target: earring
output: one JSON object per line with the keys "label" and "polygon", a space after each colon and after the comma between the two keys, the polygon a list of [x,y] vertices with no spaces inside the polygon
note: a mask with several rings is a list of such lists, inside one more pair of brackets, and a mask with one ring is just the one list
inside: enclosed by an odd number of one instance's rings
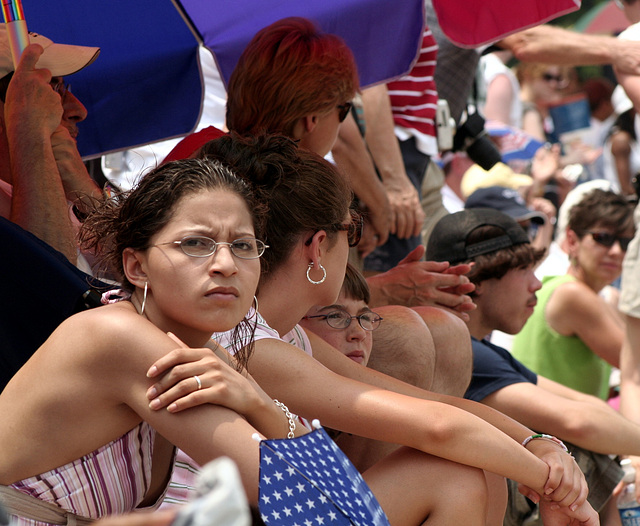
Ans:
{"label": "earring", "polygon": [[319,267],[323,272],[323,277],[318,281],[314,281],[310,276],[310,271],[313,267],[314,265],[312,261],[308,266],[306,273],[307,278],[310,283],[316,285],[320,284],[324,282],[327,276],[327,273],[325,268],[320,264],[319,263]]}
{"label": "earring", "polygon": [[148,289],[148,281],[145,282],[143,300],[140,314],[143,315],[144,315],[145,308],[146,304]]}
{"label": "earring", "polygon": [[258,313],[258,301],[257,296],[254,295],[254,300],[255,306],[254,311],[257,316]]}

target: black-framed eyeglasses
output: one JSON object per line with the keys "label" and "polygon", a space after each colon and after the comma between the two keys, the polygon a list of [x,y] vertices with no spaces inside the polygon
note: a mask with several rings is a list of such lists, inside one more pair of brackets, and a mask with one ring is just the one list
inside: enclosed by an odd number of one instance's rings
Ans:
{"label": "black-framed eyeglasses", "polygon": [[54,91],[59,94],[63,101],[68,92],[71,93],[71,85],[63,80],[59,79],[60,80],[52,80],[51,86]]}
{"label": "black-framed eyeglasses", "polygon": [[597,243],[607,248],[611,248],[617,240],[620,245],[620,247],[623,252],[626,252],[630,243],[633,238],[631,237],[617,236],[613,234],[606,232],[598,232],[588,231],[587,233],[591,235],[592,239]]}
{"label": "black-framed eyeglasses", "polygon": [[341,309],[336,310],[325,314],[309,316],[306,316],[302,319],[323,319],[331,327],[335,329],[346,329],[350,326],[353,319],[357,319],[361,328],[367,331],[372,331],[378,328],[383,318],[374,312],[370,311],[353,316],[346,311]]}
{"label": "black-framed eyeglasses", "polygon": [[353,210],[350,210],[352,219],[349,223],[344,223],[336,226],[337,230],[343,231],[347,231],[347,234],[349,247],[354,247],[358,245],[362,237],[364,225],[364,218],[361,214]]}
{"label": "black-framed eyeglasses", "polygon": [[346,102],[346,103],[338,105],[337,107],[339,110],[339,122],[343,122],[346,118],[350,111],[352,107],[352,103],[350,102]]}
{"label": "black-framed eyeglasses", "polygon": [[219,246],[224,245],[228,245],[233,255],[241,259],[256,259],[263,255],[268,245],[256,238],[243,238],[237,239],[231,242],[218,242],[206,236],[187,236],[178,241],[175,241],[157,244],[152,246],[169,245],[178,245],[186,255],[194,257],[207,257],[213,255]]}

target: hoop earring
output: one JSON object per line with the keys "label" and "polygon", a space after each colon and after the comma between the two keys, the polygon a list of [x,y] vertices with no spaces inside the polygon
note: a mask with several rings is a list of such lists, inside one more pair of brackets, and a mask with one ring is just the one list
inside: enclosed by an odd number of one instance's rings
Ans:
{"label": "hoop earring", "polygon": [[314,267],[314,263],[309,263],[306,273],[306,276],[308,280],[311,284],[318,285],[324,282],[327,276],[327,273],[325,268],[320,264],[319,265],[319,269],[323,271],[323,277],[318,281],[314,281],[310,276],[310,270]]}
{"label": "hoop earring", "polygon": [[254,300],[255,306],[254,310],[256,315],[258,314],[258,301],[257,296],[254,295]]}
{"label": "hoop earring", "polygon": [[145,308],[146,304],[148,289],[148,281],[146,281],[145,284],[144,291],[143,300],[141,308],[141,313],[140,311],[141,316],[144,315]]}

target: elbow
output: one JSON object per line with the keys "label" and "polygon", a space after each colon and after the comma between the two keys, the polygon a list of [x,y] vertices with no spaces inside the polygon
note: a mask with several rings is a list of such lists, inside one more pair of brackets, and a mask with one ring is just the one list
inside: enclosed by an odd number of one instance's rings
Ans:
{"label": "elbow", "polygon": [[593,418],[581,410],[575,410],[567,413],[562,425],[562,430],[558,433],[558,437],[565,441],[578,446],[583,447],[587,440],[594,435],[596,428],[593,423]]}

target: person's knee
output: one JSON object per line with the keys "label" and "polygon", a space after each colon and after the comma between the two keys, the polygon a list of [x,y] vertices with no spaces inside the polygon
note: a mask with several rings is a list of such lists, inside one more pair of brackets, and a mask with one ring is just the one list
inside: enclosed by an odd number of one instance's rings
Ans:
{"label": "person's knee", "polygon": [[373,348],[368,366],[379,371],[416,386],[424,388],[430,388],[435,368],[435,347],[430,331],[419,314],[413,310],[406,307],[394,305],[374,309],[383,319],[381,326],[373,333]]}

